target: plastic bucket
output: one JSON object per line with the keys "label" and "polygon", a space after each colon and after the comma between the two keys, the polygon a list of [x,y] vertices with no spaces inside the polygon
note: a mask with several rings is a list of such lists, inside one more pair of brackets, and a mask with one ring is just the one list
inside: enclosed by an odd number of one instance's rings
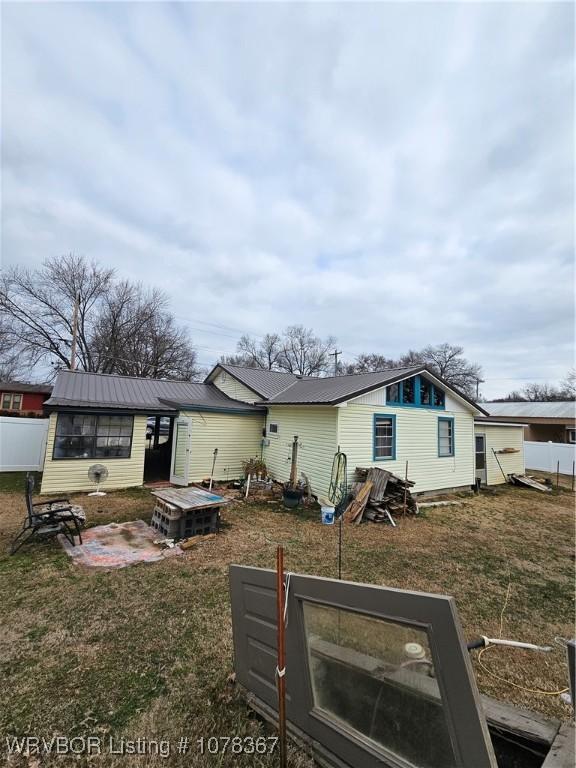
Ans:
{"label": "plastic bucket", "polygon": [[334,523],[335,512],[335,508],[330,506],[321,506],[321,520],[323,524],[328,525],[333,525]]}

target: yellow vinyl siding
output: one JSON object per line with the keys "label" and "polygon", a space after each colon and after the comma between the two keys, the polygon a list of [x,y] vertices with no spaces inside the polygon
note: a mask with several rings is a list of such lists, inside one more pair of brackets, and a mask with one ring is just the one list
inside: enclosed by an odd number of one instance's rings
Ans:
{"label": "yellow vinyl siding", "polygon": [[[486,459],[487,485],[503,484],[505,479],[498,465],[498,460],[502,467],[503,472],[507,475],[511,473],[524,474],[525,470],[524,463],[524,426],[499,427],[479,423],[475,424],[475,434],[486,434]],[[505,448],[512,448],[517,449],[517,453],[502,454],[497,453],[497,461],[492,450],[496,452]]]}
{"label": "yellow vinyl siding", "polygon": [[218,448],[214,478],[218,480],[236,479],[242,476],[242,461],[261,456],[261,448],[262,430],[264,426],[264,414],[245,415],[194,411],[186,411],[179,415],[192,418],[189,475],[189,483],[198,482],[210,476],[212,466],[214,449]]}
{"label": "yellow vinyl siding", "polygon": [[337,449],[337,410],[330,406],[321,407],[273,406],[269,405],[267,423],[278,423],[278,434],[266,434],[271,444],[264,449],[264,459],[268,469],[278,481],[284,482],[289,479],[291,462],[291,447],[294,436],[298,435],[299,440],[298,459],[298,477],[303,471],[310,481],[313,493],[320,497],[327,497],[329,488],[333,459]]}
{"label": "yellow vinyl siding", "polygon": [[221,372],[215,378],[213,382],[219,389],[231,398],[237,400],[250,403],[261,401],[262,398],[227,372]]}
{"label": "yellow vinyl siding", "polygon": [[147,417],[143,415],[134,416],[131,454],[130,458],[84,459],[52,459],[53,452],[57,415],[53,412],[50,416],[47,443],[47,447],[41,489],[41,493],[48,494],[72,491],[94,491],[94,483],[88,479],[88,468],[97,463],[105,464],[109,471],[109,476],[101,485],[103,490],[141,485],[143,483],[145,444]]}
{"label": "yellow vinyl siding", "polygon": [[[338,444],[347,457],[349,476],[350,481],[357,466],[367,467],[374,466],[383,468],[403,477],[408,459],[408,477],[416,483],[412,491],[419,492],[472,485],[474,481],[474,425],[473,414],[464,410],[442,411],[420,408],[405,408],[386,405],[368,405],[349,402],[347,406],[338,408]],[[394,415],[396,428],[396,459],[373,461],[373,418],[376,413]],[[454,418],[454,456],[438,457],[438,416]]]}

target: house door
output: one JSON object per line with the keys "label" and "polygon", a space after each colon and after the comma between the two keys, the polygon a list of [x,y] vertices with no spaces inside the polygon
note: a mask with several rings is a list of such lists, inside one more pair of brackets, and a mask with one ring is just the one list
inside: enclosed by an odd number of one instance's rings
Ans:
{"label": "house door", "polygon": [[475,476],[483,485],[487,485],[486,456],[486,441],[485,434],[475,434]]}
{"label": "house door", "polygon": [[182,417],[176,419],[174,427],[170,477],[170,482],[177,485],[188,486],[192,420],[189,418]]}

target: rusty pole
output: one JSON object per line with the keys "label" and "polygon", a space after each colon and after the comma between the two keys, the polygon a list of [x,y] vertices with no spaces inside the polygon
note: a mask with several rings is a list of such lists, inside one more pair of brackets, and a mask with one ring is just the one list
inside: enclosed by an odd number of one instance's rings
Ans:
{"label": "rusty pole", "polygon": [[283,547],[277,546],[276,571],[277,615],[277,674],[278,710],[278,723],[280,768],[287,768],[286,720],[285,645],[285,603],[286,597],[284,579],[284,552]]}

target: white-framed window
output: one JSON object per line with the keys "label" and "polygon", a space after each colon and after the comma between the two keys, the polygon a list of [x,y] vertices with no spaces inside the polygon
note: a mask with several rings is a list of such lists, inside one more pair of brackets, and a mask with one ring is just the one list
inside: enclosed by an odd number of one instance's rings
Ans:
{"label": "white-framed window", "polygon": [[3,410],[20,410],[22,406],[22,394],[18,393],[2,393],[1,401]]}
{"label": "white-framed window", "polygon": [[439,417],[438,422],[438,457],[447,457],[454,456],[454,419],[451,417]]}
{"label": "white-framed window", "polygon": [[576,429],[568,429],[567,432],[567,442],[570,443],[576,443]]}
{"label": "white-framed window", "polygon": [[278,424],[276,423],[269,423],[268,429],[268,433],[274,435],[278,434]]}

